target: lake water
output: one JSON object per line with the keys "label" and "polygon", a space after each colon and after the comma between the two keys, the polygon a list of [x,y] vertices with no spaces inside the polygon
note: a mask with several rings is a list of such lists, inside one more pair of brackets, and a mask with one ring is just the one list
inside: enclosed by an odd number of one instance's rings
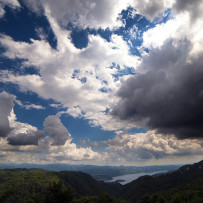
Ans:
{"label": "lake water", "polygon": [[119,176],[113,177],[113,179],[108,181],[104,181],[107,182],[114,182],[118,180],[125,180],[119,183],[123,185],[124,185],[134,180],[135,180],[140,177],[146,175],[153,175],[166,172],[168,171],[157,171],[155,172],[145,173],[141,173],[131,174]]}

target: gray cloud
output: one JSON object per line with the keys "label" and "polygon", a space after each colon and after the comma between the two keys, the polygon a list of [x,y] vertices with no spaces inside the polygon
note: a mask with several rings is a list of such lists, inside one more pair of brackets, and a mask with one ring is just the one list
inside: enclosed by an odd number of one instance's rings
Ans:
{"label": "gray cloud", "polygon": [[20,4],[19,4],[18,0],[1,0],[0,3],[0,17],[1,19],[4,15],[6,11],[5,10],[5,6],[9,6],[10,8],[15,9],[20,8]]}
{"label": "gray cloud", "polygon": [[166,8],[164,1],[157,0],[145,1],[147,0],[143,0],[141,1],[133,1],[131,2],[133,7],[137,10],[138,10],[138,14],[139,12],[142,16],[143,15],[149,19],[152,20],[156,17],[157,17],[162,11],[163,13]]}
{"label": "gray cloud", "polygon": [[179,13],[180,12],[188,11],[190,14],[192,21],[197,19],[201,14],[202,16],[202,7],[200,5],[202,2],[202,0],[176,0],[174,6],[173,4],[173,9],[177,12]]}
{"label": "gray cloud", "polygon": [[13,145],[38,145],[39,140],[45,137],[46,136],[44,132],[42,131],[35,131],[37,132],[29,133],[21,133],[16,136],[9,137],[7,138],[8,142],[8,144]]}
{"label": "gray cloud", "polygon": [[15,133],[15,130],[19,130],[18,128],[19,124],[21,128],[26,128],[30,125],[26,126],[25,124],[19,123],[15,124],[11,129],[10,124],[8,118],[9,117],[11,112],[14,105],[15,96],[9,94],[5,92],[1,92],[0,95],[0,137],[7,137],[8,143],[8,144],[17,146],[20,145],[38,145],[39,140],[46,137],[46,135],[44,131],[47,131],[52,142],[52,145],[64,145],[67,140],[72,138],[71,137],[68,131],[61,122],[59,114],[53,116],[49,116],[45,119],[44,124],[44,129],[43,131],[39,131],[36,129],[31,129],[26,131],[28,132],[24,133]]}
{"label": "gray cloud", "polygon": [[142,120],[147,119],[146,126],[150,129],[156,129],[158,133],[169,134],[173,134],[179,138],[202,138],[203,136],[203,86],[203,55],[193,59],[189,62],[187,61],[188,51],[190,47],[189,42],[185,41],[177,48],[174,47],[172,41],[167,41],[161,49],[153,49],[148,56],[144,56],[142,65],[140,67],[141,73],[134,76],[127,80],[121,87],[117,94],[120,98],[120,100],[112,109],[111,114],[122,119],[131,120],[135,122]]}
{"label": "gray cloud", "polygon": [[113,159],[118,160],[122,159],[129,162],[133,161],[155,159],[160,159],[167,158],[175,156],[180,157],[184,157],[192,154],[195,155],[203,155],[202,144],[203,140],[191,139],[179,140],[173,136],[163,136],[162,134],[158,134],[153,131],[148,131],[147,133],[143,133],[129,134],[126,132],[121,132],[115,136],[115,138],[105,141],[101,141],[93,143],[95,147],[104,145],[108,145],[107,149],[110,150],[109,154]]}
{"label": "gray cloud", "polygon": [[49,137],[51,138],[53,142],[52,145],[64,145],[67,140],[71,137],[68,131],[64,126],[61,121],[58,115],[52,115],[54,116],[49,116],[45,119],[44,124],[44,129],[49,133]]}
{"label": "gray cloud", "polygon": [[34,12],[39,15],[41,15],[43,13],[43,9],[41,4],[41,0],[36,0],[38,1],[34,0],[23,0],[23,3]]}
{"label": "gray cloud", "polygon": [[114,23],[114,25],[116,20],[118,15],[123,9],[127,8],[128,4],[127,2],[120,0],[110,0],[112,1],[104,0],[85,0],[87,1],[79,0],[60,0],[60,3],[58,3],[54,0],[42,0],[38,1],[34,0],[23,0],[24,2],[30,9],[38,14],[42,14],[43,10],[50,9],[52,16],[61,24],[65,26],[70,22],[79,25],[77,26],[87,27],[85,26],[100,28],[98,27],[106,28]]}
{"label": "gray cloud", "polygon": [[0,137],[7,137],[7,136],[10,132],[12,130],[9,125],[8,116],[9,116],[12,109],[14,105],[14,101],[15,97],[14,95],[9,95],[9,94],[5,92],[1,92],[0,95]]}

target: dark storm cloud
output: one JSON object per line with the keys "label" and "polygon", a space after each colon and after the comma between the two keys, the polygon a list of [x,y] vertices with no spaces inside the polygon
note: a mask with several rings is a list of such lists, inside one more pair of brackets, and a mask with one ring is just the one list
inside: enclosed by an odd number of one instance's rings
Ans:
{"label": "dark storm cloud", "polygon": [[173,5],[173,9],[177,12],[179,13],[180,12],[188,11],[190,14],[192,21],[197,19],[201,14],[202,16],[202,7],[200,5],[202,1],[203,0],[176,0],[175,4]]}
{"label": "dark storm cloud", "polygon": [[120,152],[120,156],[126,157],[125,158],[126,160],[131,161],[133,156],[135,156],[134,158],[135,160],[140,159],[138,160],[142,159],[140,160],[155,159],[153,158],[157,159],[162,158],[167,156],[167,155],[165,152],[161,151],[156,151],[144,148],[145,147],[140,147],[136,149],[129,149],[125,150],[126,155],[125,155],[121,153]]}
{"label": "dark storm cloud", "polygon": [[23,0],[23,3],[34,12],[39,15],[41,15],[43,13],[43,9],[41,3],[41,1],[39,0],[35,1],[37,0]]}
{"label": "dark storm cloud", "polygon": [[146,1],[148,2],[141,0],[143,1],[137,1],[137,6],[136,4],[135,9],[138,9],[142,15],[143,15],[149,19],[152,20],[156,17],[157,17],[159,13],[164,11],[164,1],[156,0]]}
{"label": "dark storm cloud", "polygon": [[31,134],[27,133],[21,133],[16,136],[10,137],[7,138],[8,142],[8,144],[13,145],[38,145],[39,140],[45,137],[46,136],[44,132],[42,131],[37,131]]}
{"label": "dark storm cloud", "polygon": [[50,137],[52,141],[52,145],[64,145],[67,140],[71,137],[68,131],[61,122],[61,121],[58,115],[53,115],[55,116],[49,116],[45,119],[44,124],[44,129],[49,133],[49,137]]}
{"label": "dark storm cloud", "polygon": [[9,94],[5,92],[1,92],[0,95],[0,137],[8,137],[6,136],[10,133],[11,129],[9,125],[8,116],[9,116],[12,109],[14,105],[14,101],[15,97],[14,95],[9,95]]}
{"label": "dark storm cloud", "polygon": [[150,55],[143,58],[143,62],[140,68],[141,73],[134,76],[127,80],[121,87],[117,94],[120,98],[120,101],[115,105],[111,111],[111,114],[120,118],[121,119],[127,119],[135,122],[146,119],[146,126],[150,129],[156,129],[158,133],[169,134],[173,134],[179,138],[203,138],[203,54],[187,63],[188,50],[190,45],[187,41],[183,42],[177,49],[172,45],[172,41],[168,42],[160,49],[153,49],[150,53]]}

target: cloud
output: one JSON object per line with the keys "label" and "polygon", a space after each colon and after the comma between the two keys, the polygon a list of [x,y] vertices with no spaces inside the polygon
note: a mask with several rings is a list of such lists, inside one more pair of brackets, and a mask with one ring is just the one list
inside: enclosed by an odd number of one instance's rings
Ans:
{"label": "cloud", "polygon": [[[51,48],[48,42],[44,41],[34,40],[30,43],[20,42],[16,42],[8,36],[2,34],[0,40],[3,46],[7,48],[7,51],[3,54],[11,59],[20,58],[27,59],[25,65],[30,66],[34,66],[39,69],[40,75],[20,75],[16,73],[8,71],[1,71],[0,81],[5,82],[10,82],[19,85],[20,90],[24,92],[28,91],[32,91],[36,93],[44,99],[53,99],[61,103],[65,108],[68,107],[68,113],[74,116],[81,116],[81,112],[83,112],[83,117],[87,118],[86,113],[93,112],[92,114],[106,110],[114,100],[114,93],[117,89],[120,83],[120,78],[124,79],[130,76],[121,76],[116,82],[114,76],[119,71],[116,65],[112,67],[112,64],[119,64],[121,70],[123,70],[130,66],[130,67],[135,68],[139,62],[139,57],[130,55],[127,43],[119,35],[112,35],[111,41],[108,42],[99,36],[89,35],[89,43],[87,47],[81,50],[75,48],[70,39],[70,32],[62,29],[52,17],[48,11],[46,11],[46,15],[57,38],[57,50]],[[107,92],[102,92],[101,88],[110,90]],[[98,120],[96,116],[90,119]],[[81,81],[85,78],[85,82]]]}
{"label": "cloud", "polygon": [[0,95],[0,137],[7,137],[10,132],[12,129],[9,124],[9,122],[8,118],[11,112],[14,105],[14,101],[15,97],[14,95],[9,95],[9,94],[5,92],[1,92]]}
{"label": "cloud", "polygon": [[83,147],[78,148],[76,144],[75,143],[71,143],[69,139],[64,145],[56,146],[50,145],[49,142],[45,141],[42,140],[38,141],[38,145],[26,145],[22,145],[22,141],[20,144],[15,142],[14,145],[8,144],[8,142],[7,141],[2,139],[0,142],[1,161],[4,161],[4,163],[10,162],[17,163],[39,163],[43,164],[56,163],[67,163],[74,164],[78,161],[80,161],[80,163],[90,163],[90,161],[97,162],[104,160],[104,156],[102,156],[97,152],[93,151],[90,147],[83,148]]}
{"label": "cloud", "polygon": [[165,23],[158,24],[153,28],[150,29],[143,33],[143,42],[142,46],[149,49],[154,48],[161,48],[165,41],[172,38],[178,40],[176,41],[183,40],[185,37],[185,31],[190,29],[191,28],[190,23],[190,19],[188,15],[186,14],[181,14],[174,17],[172,17]]}
{"label": "cloud", "polygon": [[[33,91],[43,98],[48,99],[53,99],[59,102],[69,110],[66,112],[75,117],[81,116],[91,120],[92,125],[99,125],[106,129],[113,129],[126,126],[117,120],[119,119],[113,119],[116,121],[110,122],[113,118],[102,113],[112,105],[116,100],[114,93],[118,90],[122,80],[126,80],[129,76],[121,76],[117,82],[113,75],[118,74],[118,68],[112,67],[112,63],[120,65],[121,70],[127,67],[132,67],[136,70],[140,62],[140,58],[129,54],[129,48],[127,43],[118,35],[112,35],[110,43],[98,36],[88,35],[88,46],[81,50],[75,48],[70,39],[71,33],[60,26],[62,23],[67,23],[69,18],[74,22],[72,12],[74,13],[82,9],[81,15],[84,22],[77,21],[83,26],[89,26],[86,21],[94,27],[94,23],[86,19],[83,15],[98,15],[93,12],[99,5],[108,7],[113,10],[116,5],[118,10],[122,10],[117,4],[121,4],[122,8],[126,8],[126,4],[134,7],[138,13],[145,15],[149,14],[149,18],[152,19],[167,8],[172,6],[172,3],[165,1],[153,1],[153,6],[151,2],[143,1],[130,1],[127,3],[121,3],[121,1],[116,1],[115,6],[112,2],[107,5],[107,1],[88,1],[85,3],[78,0],[73,3],[71,10],[68,6],[71,1],[63,1],[59,4],[54,1],[47,2],[43,1],[44,13],[49,21],[52,28],[57,39],[57,49],[52,49],[46,40],[35,40],[31,39],[31,43],[20,42],[16,42],[10,37],[5,35],[1,35],[1,44],[8,50],[3,54],[11,59],[20,58],[26,59],[26,66],[34,66],[38,68],[40,75],[18,75],[17,73],[1,71],[1,82],[11,82],[19,85],[21,91]],[[172,19],[165,24],[158,25],[144,33],[143,38],[143,47],[152,48],[159,48],[170,38],[174,39],[174,44],[179,40],[184,40],[185,33],[190,33],[187,36],[193,47],[190,51],[192,56],[200,54],[201,52],[202,35],[200,33],[198,39],[194,33],[199,33],[195,30],[202,26],[196,24],[188,31],[189,27],[187,23],[191,20],[185,15],[178,18]],[[97,18],[90,18],[95,20],[95,24],[100,25]],[[93,4],[94,9],[85,7]],[[111,22],[107,20],[109,22],[104,26],[110,26]],[[107,89],[107,92],[102,92],[101,89]],[[116,22],[113,16],[112,21]],[[31,6],[33,1],[29,1]],[[106,18],[111,19],[111,17],[104,17]],[[81,81],[85,78],[85,82]],[[60,12],[57,11],[60,7]],[[110,12],[109,15],[114,15]],[[147,57],[143,60],[148,60]]]}
{"label": "cloud", "polygon": [[129,134],[125,132],[121,131],[117,133],[115,138],[104,141],[93,143],[94,146],[104,144],[108,146],[107,149],[111,151],[107,154],[109,154],[109,158],[115,161],[128,162],[144,161],[156,159],[158,160],[162,159],[166,159],[172,157],[186,157],[189,155],[196,155],[198,156],[203,154],[202,146],[203,142],[196,139],[179,140],[173,136],[165,136],[158,134],[154,131],[148,131],[147,133],[143,133]]}
{"label": "cloud", "polygon": [[30,109],[34,109],[32,108],[37,109],[44,109],[46,108],[41,105],[31,104],[24,104],[19,100],[16,99],[15,102],[19,105],[23,107],[28,110]]}
{"label": "cloud", "polygon": [[13,9],[17,9],[21,7],[18,1],[19,0],[0,0],[0,18],[4,18],[2,17],[6,14],[5,13],[4,7],[7,6],[8,6]]}
{"label": "cloud", "polygon": [[2,18],[4,16],[5,12],[4,8],[5,6],[9,6],[11,8],[15,9],[20,8],[20,4],[19,4],[18,0],[0,0],[0,18]]}
{"label": "cloud", "polygon": [[11,132],[11,136],[15,136],[19,134],[26,134],[28,132],[35,132],[39,130],[35,127],[31,125],[26,123],[22,123],[17,121],[17,118],[15,114],[13,109],[12,109],[10,114],[8,118],[9,122],[9,124],[12,130]]}
{"label": "cloud", "polygon": [[23,2],[27,7],[38,15],[42,15],[43,13],[43,8],[41,2],[41,0],[23,0]]}
{"label": "cloud", "polygon": [[137,11],[135,12],[144,16],[148,19],[152,21],[154,20],[154,18],[158,17],[159,14],[164,12],[166,9],[171,8],[174,2],[173,0],[153,0],[149,1],[147,0],[137,1],[131,0],[130,2],[130,6],[134,8]]}
{"label": "cloud", "polygon": [[50,157],[58,161],[64,161],[68,160],[77,161],[92,160],[101,159],[101,155],[98,153],[93,151],[90,147],[84,148],[83,147],[77,148],[76,144],[75,143],[71,143],[69,139],[63,146],[51,146],[50,151]]}
{"label": "cloud", "polygon": [[34,11],[40,14],[42,8],[50,10],[52,16],[56,19],[58,23],[64,26],[68,26],[68,23],[72,23],[78,26],[85,27],[106,29],[108,27],[114,28],[119,26],[122,24],[121,21],[117,20],[119,13],[128,6],[128,1],[116,0],[109,1],[107,0],[85,0],[87,1],[79,0],[61,0],[60,3],[56,3],[56,1],[52,0],[47,1],[45,0],[40,0],[41,4],[37,3],[32,0],[25,3]]}
{"label": "cloud", "polygon": [[173,6],[173,9],[178,13],[183,12],[187,12],[189,13],[192,20],[192,22],[193,22],[200,17],[203,16],[202,12],[203,6],[203,4],[201,0],[191,1],[193,0],[176,0]]}
{"label": "cloud", "polygon": [[[172,39],[174,40],[173,42],[174,46],[178,46],[180,41],[187,39],[190,43],[191,47],[188,58],[191,57],[198,57],[200,53],[201,55],[203,52],[202,44],[203,38],[203,32],[201,28],[203,25],[203,15],[200,15],[198,19],[193,22],[193,20],[190,15],[190,14],[189,10],[188,12],[182,12],[178,13],[170,18],[166,23],[162,23],[155,26],[154,28],[150,29],[143,33],[143,43],[142,47],[144,47],[150,49],[159,47],[160,48],[166,40]],[[203,2],[199,7],[203,6]],[[193,12],[192,9],[191,12]]]}
{"label": "cloud", "polygon": [[[143,33],[143,44],[141,49],[149,48],[149,53],[142,51],[142,62],[137,69],[137,74],[131,77],[121,85],[117,95],[120,100],[116,103],[112,109],[111,114],[121,119],[131,121],[135,123],[142,121],[147,128],[156,130],[159,133],[166,134],[172,134],[179,138],[203,138],[203,129],[202,127],[203,117],[201,113],[203,109],[202,91],[203,87],[203,72],[202,66],[203,62],[202,35],[202,14],[198,13],[198,18],[194,21],[193,13],[195,13],[197,8],[203,6],[202,2],[198,1],[194,4],[188,4],[192,1],[184,1],[184,9],[179,9],[178,5],[183,3],[183,1],[178,1],[173,5],[176,10],[176,15],[171,19],[165,23],[159,24]],[[188,12],[182,12],[183,10]]]}
{"label": "cloud", "polygon": [[40,139],[44,138],[46,136],[44,132],[42,131],[37,131],[33,132],[29,133],[29,132],[25,134],[22,133],[17,135],[18,136],[9,137],[7,138],[8,142],[8,144],[13,145],[38,145]]}
{"label": "cloud", "polygon": [[135,121],[133,122],[146,119],[146,126],[150,129],[155,129],[159,132],[165,134],[173,134],[180,138],[192,138],[194,137],[199,138],[203,137],[203,126],[202,128],[203,117],[202,113],[203,107],[203,99],[202,95],[203,87],[203,71],[202,66],[203,62],[202,55],[189,62],[187,62],[188,51],[190,47],[190,43],[186,41],[180,42],[178,47],[173,47],[173,41],[168,40],[159,50],[159,48],[151,50],[149,55],[143,58],[143,62],[139,69],[144,72],[131,77],[123,84],[118,92],[118,96],[120,100],[113,108],[111,114],[119,117],[122,119],[127,119]]}
{"label": "cloud", "polygon": [[1,161],[8,162],[23,163],[27,162],[32,163],[54,163],[56,162],[65,163],[70,160],[73,164],[76,161],[82,161],[80,162],[88,161],[103,160],[100,154],[94,151],[89,147],[82,147],[78,148],[76,144],[72,142],[71,136],[68,131],[62,123],[60,119],[61,112],[56,115],[52,115],[47,117],[44,122],[44,130],[38,130],[37,128],[26,123],[22,123],[18,121],[15,114],[13,110],[14,105],[14,101],[16,97],[5,92],[0,92],[0,113],[1,117],[0,122],[0,127],[4,125],[4,128],[0,128],[1,136],[0,143]]}
{"label": "cloud", "polygon": [[119,16],[121,12],[129,7],[131,7],[135,9],[137,13],[142,15],[146,17],[151,21],[161,13],[165,11],[167,8],[171,8],[174,2],[170,0],[162,0],[164,1],[156,0],[150,0],[152,1],[144,0],[140,1],[128,0],[123,1],[121,0],[110,0],[112,1],[104,0],[85,0],[87,1],[79,0],[61,0],[60,3],[56,3],[56,1],[52,0],[47,1],[45,0],[38,1],[34,0],[30,0],[28,1],[24,1],[27,6],[32,10],[38,14],[42,13],[42,10],[48,9],[52,17],[56,19],[57,23],[65,27],[70,23],[83,28],[87,27],[91,28],[100,29],[98,28],[105,29],[107,28],[114,29],[123,25],[123,24]]}
{"label": "cloud", "polygon": [[8,5],[12,7],[16,7],[21,5],[19,3],[18,0],[0,0],[0,4],[3,5]]}
{"label": "cloud", "polygon": [[[11,37],[4,35],[0,36],[1,45],[6,49],[3,55],[11,59],[24,59],[22,66],[26,67],[33,66],[38,69],[39,75],[23,75],[13,71],[0,70],[0,81],[4,83],[12,83],[18,86],[21,92],[31,91],[44,99],[52,99],[63,107],[68,109],[67,113],[75,117],[87,118],[92,126],[100,126],[106,130],[113,130],[143,125],[154,130],[147,134],[130,135],[122,133],[112,140],[107,141],[110,153],[99,154],[90,148],[78,148],[76,144],[71,142],[71,136],[62,123],[59,115],[49,116],[44,120],[44,128],[46,135],[35,127],[28,124],[18,122],[12,109],[12,102],[6,107],[7,113],[1,114],[0,122],[2,131],[1,148],[4,157],[11,160],[30,160],[34,161],[43,159],[49,162],[59,161],[63,163],[67,160],[76,161],[90,160],[94,161],[118,160],[139,160],[160,159],[171,156],[185,156],[189,154],[199,155],[195,149],[199,150],[201,155],[200,146],[195,138],[200,138],[203,134],[203,129],[201,125],[203,118],[201,114],[203,93],[201,68],[203,52],[202,15],[202,2],[198,0],[194,2],[190,1],[154,0],[150,1],[118,0],[109,1],[105,0],[74,0],[49,1],[43,0],[37,1],[36,0],[22,1],[33,11],[40,15],[45,15],[49,22],[57,41],[57,46],[54,50],[47,41],[48,37],[42,28],[34,29],[42,39],[38,40],[30,39],[30,43],[15,41]],[[67,24],[71,22],[74,26],[94,28],[111,29],[124,25],[120,18],[120,12],[129,6],[133,7],[133,12],[140,14],[152,21],[167,9],[172,8],[170,20],[147,30],[143,35],[143,45],[137,48],[143,52],[141,57],[130,55],[130,47],[122,37],[115,34],[111,35],[110,42],[97,35],[89,34],[87,47],[78,50],[71,41],[71,31],[66,30]],[[121,76],[115,79],[115,75],[119,75],[119,71],[126,69],[130,66],[137,74],[131,78],[129,75]],[[28,104],[15,100],[18,104],[28,109],[32,108],[43,109],[41,105]],[[5,0],[1,2],[0,12],[4,15]],[[113,103],[115,104],[109,116],[108,111]],[[129,32],[137,32],[137,28],[135,27]],[[185,138],[181,142],[176,138]],[[172,133],[177,137],[167,136]],[[147,47],[149,53],[145,52]]]}
{"label": "cloud", "polygon": [[45,119],[44,124],[44,130],[48,132],[52,142],[52,145],[63,145],[65,144],[67,140],[71,139],[71,136],[68,131],[64,126],[61,121],[59,117],[61,116],[59,115],[52,115],[54,116],[49,116]]}
{"label": "cloud", "polygon": [[4,137],[3,138],[7,137],[8,143],[11,145],[38,145],[38,140],[44,137],[45,137],[45,133],[42,131],[38,131],[37,128],[25,123],[21,123],[16,121],[16,117],[13,111],[15,96],[6,92],[1,92],[0,95],[0,137]]}
{"label": "cloud", "polygon": [[5,11],[1,6],[0,9],[0,18],[2,18],[4,16],[5,12]]}
{"label": "cloud", "polygon": [[[15,97],[14,95],[10,95],[6,92],[2,92],[1,94],[0,92],[0,110],[1,116],[0,123],[1,137],[6,137],[8,136],[7,140],[10,145],[38,145],[39,140],[43,138],[45,138],[46,135],[44,131],[40,131],[35,127],[25,123],[18,122],[13,110]],[[45,119],[44,124],[44,130],[48,132],[49,133],[49,137],[51,140],[51,144],[54,145],[64,145],[67,140],[72,138],[68,131],[61,122],[60,118],[60,114],[56,115],[49,116]],[[18,104],[20,101],[17,100]]]}

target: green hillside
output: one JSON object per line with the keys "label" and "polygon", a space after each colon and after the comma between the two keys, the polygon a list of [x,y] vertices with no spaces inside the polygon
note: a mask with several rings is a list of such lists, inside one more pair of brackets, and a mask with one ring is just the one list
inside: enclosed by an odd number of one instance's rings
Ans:
{"label": "green hillside", "polygon": [[146,195],[139,199],[141,200],[137,201],[140,203],[164,203],[202,203],[203,201],[203,178],[201,178],[188,184],[179,186],[177,187],[171,188],[167,190],[163,190],[156,193],[150,195]]}
{"label": "green hillside", "polygon": [[103,193],[107,192],[115,196],[117,196],[121,190],[123,186],[118,183],[106,183],[97,181],[89,175],[82,172],[73,172],[61,171],[63,172],[58,172],[56,173],[58,177],[62,180],[66,186],[70,185],[76,191],[78,195],[99,195]]}
{"label": "green hillside", "polygon": [[82,172],[65,171],[57,172],[46,171],[38,169],[10,169],[0,170],[0,202],[7,203],[20,203],[24,202],[47,203],[56,202],[65,203],[69,202],[74,203],[103,203],[107,202],[118,203],[125,203],[122,199],[134,203],[138,202],[141,203],[162,203],[166,202],[171,203],[203,203],[203,161],[200,162],[192,165],[187,165],[182,167],[178,170],[173,172],[156,176],[144,176],[126,185],[122,185],[118,183],[105,183],[101,181],[97,181],[89,175]]}
{"label": "green hillside", "polygon": [[1,197],[8,193],[9,199],[8,197],[8,202],[25,202],[35,196],[41,196],[41,194],[45,193],[48,186],[54,182],[58,182],[60,180],[59,177],[52,172],[47,173],[47,172],[42,170],[36,169],[25,170],[23,169],[16,169],[14,170],[0,170],[0,197]]}
{"label": "green hillside", "polygon": [[35,200],[38,202],[44,198],[51,185],[57,183],[62,182],[64,188],[72,187],[76,198],[83,196],[98,196],[103,194],[107,192],[111,194],[117,195],[120,190],[122,186],[117,183],[109,183],[99,182],[94,179],[89,175],[81,172],[66,172],[68,171],[60,172],[51,172],[38,169],[11,169],[7,170],[0,170],[0,202],[13,202],[17,203],[26,202],[31,202]]}
{"label": "green hillside", "polygon": [[[173,197],[180,194],[181,195],[184,191],[188,191],[193,192],[198,196],[198,195],[201,197],[203,189],[203,161],[200,162],[192,165],[187,165],[182,167],[178,170],[171,173],[166,174],[158,176],[145,176],[141,177],[134,181],[124,186],[123,189],[120,194],[121,197],[132,202],[138,202],[139,199],[146,195],[151,195],[155,193],[157,194],[158,193],[164,196],[164,201],[168,202],[172,201]],[[156,202],[154,199],[153,201],[149,201],[150,202]],[[148,200],[146,199],[145,199],[147,203],[148,201]],[[202,199],[203,201],[203,197],[202,195]],[[180,202],[182,201],[178,201],[176,202]],[[188,201],[184,201],[182,202],[186,202]]]}

